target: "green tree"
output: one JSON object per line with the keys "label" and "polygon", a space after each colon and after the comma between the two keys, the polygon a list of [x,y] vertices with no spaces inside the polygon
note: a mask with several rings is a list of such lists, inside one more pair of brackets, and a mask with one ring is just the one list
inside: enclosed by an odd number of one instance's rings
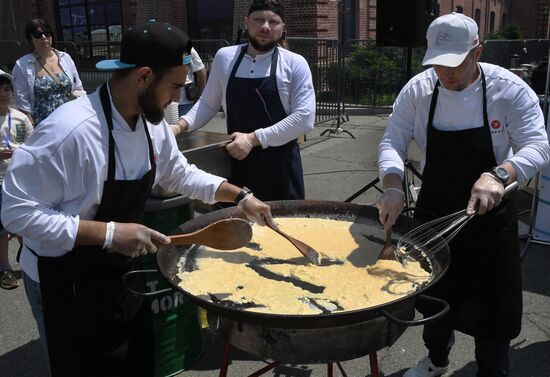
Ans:
{"label": "green tree", "polygon": [[519,39],[523,39],[523,31],[519,25],[512,23],[507,25],[502,29],[494,33],[490,34],[485,37],[486,40],[493,39],[503,39],[508,40]]}

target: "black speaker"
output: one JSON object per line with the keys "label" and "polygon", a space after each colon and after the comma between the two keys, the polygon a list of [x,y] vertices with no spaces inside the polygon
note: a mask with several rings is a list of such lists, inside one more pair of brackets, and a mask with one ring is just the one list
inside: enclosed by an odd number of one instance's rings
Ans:
{"label": "black speaker", "polygon": [[376,45],[382,47],[421,47],[426,45],[426,32],[429,25],[435,18],[437,13],[437,0],[377,0],[376,19]]}

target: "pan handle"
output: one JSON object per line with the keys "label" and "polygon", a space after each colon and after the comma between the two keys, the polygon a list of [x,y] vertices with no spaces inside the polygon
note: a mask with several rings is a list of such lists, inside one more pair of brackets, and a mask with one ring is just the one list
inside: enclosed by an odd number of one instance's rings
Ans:
{"label": "pan handle", "polygon": [[410,326],[416,326],[423,325],[427,323],[432,322],[439,319],[445,315],[449,312],[450,308],[449,304],[445,301],[441,299],[421,294],[417,298],[432,302],[434,304],[441,306],[441,310],[437,313],[431,316],[422,318],[417,320],[403,320],[396,317],[385,310],[381,309],[380,311],[384,317],[391,321],[401,325]]}
{"label": "pan handle", "polygon": [[143,297],[153,297],[165,293],[169,292],[173,290],[172,288],[167,288],[152,292],[144,292],[138,291],[133,288],[131,283],[128,283],[128,278],[132,275],[142,275],[156,273],[158,275],[159,271],[155,269],[150,269],[148,270],[133,270],[125,273],[122,278],[124,287],[131,293],[136,296]]}

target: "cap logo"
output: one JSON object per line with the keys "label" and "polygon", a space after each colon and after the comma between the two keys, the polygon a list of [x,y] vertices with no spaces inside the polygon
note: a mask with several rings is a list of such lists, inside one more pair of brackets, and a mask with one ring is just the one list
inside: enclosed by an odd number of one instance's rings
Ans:
{"label": "cap logo", "polygon": [[491,123],[491,128],[497,130],[501,127],[501,124],[499,120],[493,120]]}
{"label": "cap logo", "polygon": [[444,32],[440,31],[437,36],[436,38],[435,45],[438,46],[444,45],[447,42],[451,41],[451,35],[446,32]]}

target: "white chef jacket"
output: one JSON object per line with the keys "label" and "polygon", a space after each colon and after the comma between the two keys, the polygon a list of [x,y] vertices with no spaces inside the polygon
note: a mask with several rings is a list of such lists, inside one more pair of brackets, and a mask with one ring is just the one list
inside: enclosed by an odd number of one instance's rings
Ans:
{"label": "white chef jacket", "polygon": [[[194,83],[194,78],[193,74],[205,68],[204,64],[203,64],[202,60],[196,50],[193,47],[191,50],[191,56],[192,58],[190,64],[190,68],[186,77],[185,85]],[[181,87],[181,93],[180,100],[179,104],[189,104],[194,102],[187,98],[185,87]],[[198,85],[197,83],[194,84]]]}
{"label": "white chef jacket", "polygon": [[[316,99],[310,70],[306,60],[302,56],[283,48],[278,48],[279,54],[276,75],[277,84],[281,102],[288,116],[271,126],[256,130],[255,133],[263,148],[280,146],[305,134],[313,129],[315,120]],[[221,105],[227,113],[226,90],[230,75],[244,44],[222,48],[218,51],[212,64],[207,83],[201,97],[190,111],[183,117],[189,125],[189,130],[198,130],[214,117]],[[273,49],[266,53],[259,54],[255,57],[245,54],[236,72],[236,77],[245,78],[257,78],[268,77],[270,74]]]}
{"label": "white chef jacket", "polygon": [[[507,161],[514,167],[518,175],[518,182],[523,184],[550,161],[550,148],[538,97],[522,79],[504,68],[489,63],[479,63],[486,77],[487,95],[487,110],[495,158],[497,164]],[[381,178],[388,173],[396,173],[403,177],[403,162],[407,154],[407,147],[413,138],[422,153],[421,167],[425,165],[426,136],[431,98],[437,79],[434,69],[430,68],[412,78],[401,91],[393,106],[393,111],[389,118],[389,122],[379,146],[379,174]],[[432,126],[441,131],[456,131],[483,126],[483,94],[480,75],[475,82],[461,91],[449,90],[440,85],[438,98]],[[516,152],[512,152],[512,144]]]}
{"label": "white chef jacket", "polygon": [[[3,185],[2,218],[4,226],[8,231],[23,236],[25,244],[40,255],[55,257],[65,254],[74,248],[80,219],[92,220],[95,216],[102,197],[103,187],[108,171],[108,129],[98,90],[92,94],[64,104],[58,108],[37,127],[26,143],[13,154]],[[187,197],[213,204],[215,193],[225,179],[207,173],[188,163],[177,147],[174,135],[166,122],[155,125],[147,122],[157,166],[154,183],[169,191],[180,193]],[[134,132],[113,105],[113,136],[115,141],[116,179],[122,180],[139,179],[150,170],[149,151],[143,121],[139,120]],[[35,281],[39,281],[37,269],[37,258],[24,246],[20,262],[21,269]]]}

